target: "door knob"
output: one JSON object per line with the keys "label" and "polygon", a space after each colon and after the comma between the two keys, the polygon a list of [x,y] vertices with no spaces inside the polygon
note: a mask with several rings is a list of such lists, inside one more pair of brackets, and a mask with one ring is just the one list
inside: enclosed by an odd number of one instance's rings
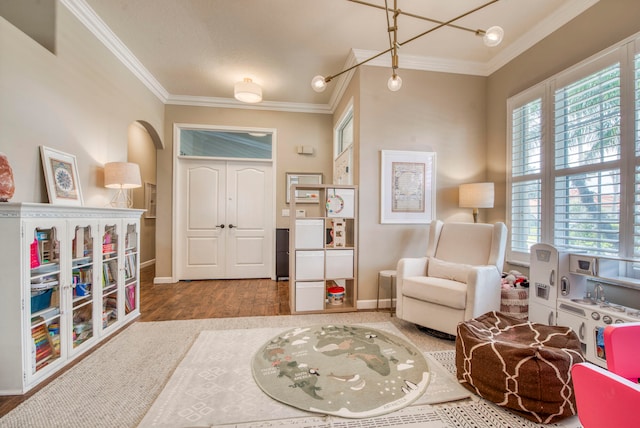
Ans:
{"label": "door knob", "polygon": [[225,227],[225,225],[223,224],[219,225],[217,225],[214,227],[224,229]]}
{"label": "door knob", "polygon": [[232,228],[237,227],[232,224],[229,224],[230,225],[227,227]]}

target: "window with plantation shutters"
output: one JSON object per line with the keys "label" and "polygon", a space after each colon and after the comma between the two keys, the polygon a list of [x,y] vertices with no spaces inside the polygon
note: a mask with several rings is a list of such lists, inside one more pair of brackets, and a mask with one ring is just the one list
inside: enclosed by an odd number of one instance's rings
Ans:
{"label": "window with plantation shutters", "polygon": [[640,37],[628,40],[508,100],[509,125],[508,134],[508,158],[510,162],[508,176],[507,221],[511,236],[507,260],[528,262],[529,247],[538,242],[546,242],[566,251],[640,259],[640,52]]}
{"label": "window with plantation shutters", "polygon": [[634,60],[634,81],[635,103],[635,119],[634,123],[635,151],[635,178],[634,183],[635,183],[633,195],[634,195],[633,226],[633,254],[634,258],[640,259],[640,54],[636,54]]}
{"label": "window with plantation shutters", "polygon": [[556,177],[555,182],[554,219],[554,245],[576,252],[585,252],[594,254],[618,256],[619,252],[620,212],[620,170],[602,170],[593,172],[576,174]]}
{"label": "window with plantation shutters", "polygon": [[554,245],[573,251],[615,255],[619,254],[620,208],[620,169],[611,167],[612,162],[617,168],[620,157],[620,120],[621,116],[620,75],[620,64],[615,64],[555,91],[554,98],[554,157],[555,163],[554,202]]}
{"label": "window with plantation shutters", "polygon": [[542,137],[541,110],[542,100],[538,98],[514,109],[512,115],[512,122],[511,126],[512,134],[511,167],[512,171],[511,200],[511,248],[515,251],[527,253],[532,245],[540,241],[541,203],[541,143]]}

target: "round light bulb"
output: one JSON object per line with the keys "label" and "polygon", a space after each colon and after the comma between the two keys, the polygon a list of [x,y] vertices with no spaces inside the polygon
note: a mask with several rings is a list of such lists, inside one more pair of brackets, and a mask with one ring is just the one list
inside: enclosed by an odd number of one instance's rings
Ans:
{"label": "round light bulb", "polygon": [[488,29],[483,36],[483,40],[486,46],[490,47],[494,47],[498,45],[502,42],[504,34],[504,30],[498,26],[493,26]]}
{"label": "round light bulb", "polygon": [[312,80],[311,83],[312,89],[316,92],[322,92],[326,89],[327,85],[324,77],[320,75],[316,75]]}
{"label": "round light bulb", "polygon": [[399,90],[402,86],[402,80],[399,75],[394,75],[389,78],[387,85],[389,90],[394,92]]}

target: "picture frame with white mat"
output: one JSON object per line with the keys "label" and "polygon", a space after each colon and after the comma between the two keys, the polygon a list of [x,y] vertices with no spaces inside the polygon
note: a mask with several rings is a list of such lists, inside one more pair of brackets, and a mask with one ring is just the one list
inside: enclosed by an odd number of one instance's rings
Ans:
{"label": "picture frame with white mat", "polygon": [[40,146],[41,157],[44,175],[49,201],[49,203],[57,205],[82,206],[83,200],[79,177],[77,164],[75,155],[67,153],[45,146]]}

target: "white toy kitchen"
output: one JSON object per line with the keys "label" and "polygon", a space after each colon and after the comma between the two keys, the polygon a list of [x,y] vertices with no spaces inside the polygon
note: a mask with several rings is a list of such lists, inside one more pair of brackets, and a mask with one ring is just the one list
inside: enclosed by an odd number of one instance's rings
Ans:
{"label": "white toy kitchen", "polygon": [[548,244],[536,244],[531,248],[529,304],[529,320],[533,322],[571,327],[578,335],[587,360],[602,367],[606,367],[605,352],[602,332],[607,325],[617,323],[640,322],[640,261],[564,252]]}

